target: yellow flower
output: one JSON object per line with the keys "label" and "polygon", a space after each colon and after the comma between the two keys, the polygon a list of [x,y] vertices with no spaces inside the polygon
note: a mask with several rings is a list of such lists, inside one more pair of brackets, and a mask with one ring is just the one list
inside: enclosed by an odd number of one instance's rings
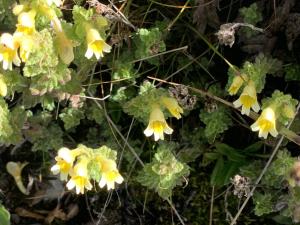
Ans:
{"label": "yellow flower", "polygon": [[245,75],[238,75],[240,76],[235,76],[233,79],[232,83],[228,90],[229,94],[231,95],[235,95],[243,84],[245,80],[246,81],[247,80],[247,76]]}
{"label": "yellow flower", "polygon": [[106,184],[107,186],[107,190],[114,189],[115,187],[115,183],[121,184],[122,183],[124,179],[117,170],[113,170],[103,173],[101,179],[99,183],[100,188],[103,188]]}
{"label": "yellow flower", "polygon": [[97,159],[97,160],[100,164],[101,172],[104,173],[105,173],[109,171],[115,170],[117,169],[117,165],[115,161],[110,159],[106,159],[102,157],[98,158]]}
{"label": "yellow flower", "polygon": [[179,105],[176,99],[167,97],[163,97],[161,100],[163,104],[169,111],[172,115],[178,119],[182,118],[181,117],[182,112],[183,114],[183,110]]}
{"label": "yellow flower", "polygon": [[61,25],[60,21],[57,17],[52,20],[54,31],[55,29],[56,34],[56,38],[57,50],[60,57],[63,62],[68,65],[69,64],[74,60],[73,46],[74,46],[71,40],[68,39]]}
{"label": "yellow flower", "polygon": [[154,133],[154,137],[155,141],[158,141],[159,139],[164,140],[164,133],[168,134],[172,134],[173,130],[173,129],[170,128],[166,122],[162,111],[161,110],[158,106],[154,106],[154,107],[151,113],[150,114],[149,123],[146,129],[145,131],[144,129],[144,134],[148,137],[153,135]]}
{"label": "yellow flower", "polygon": [[28,35],[32,35],[35,31],[35,20],[36,12],[35,10],[31,10],[28,12],[21,12],[18,16],[18,24],[16,25],[17,27],[17,32],[20,32]]}
{"label": "yellow flower", "polygon": [[260,111],[260,107],[257,101],[257,99],[256,90],[253,82],[249,82],[247,86],[244,89],[239,99],[232,103],[234,104],[235,108],[242,106],[242,110],[241,113],[244,114],[249,115],[250,111],[250,107],[251,108],[256,112]]}
{"label": "yellow flower", "polygon": [[3,64],[3,69],[5,70],[10,69],[8,70],[12,70],[12,63],[13,63],[18,66],[19,66],[21,61],[20,60],[17,53],[17,49],[18,47],[16,42],[14,38],[11,34],[7,33],[3,33],[0,38],[0,63],[2,60]]}
{"label": "yellow flower", "polygon": [[111,49],[111,46],[110,46],[104,41],[100,35],[100,34],[96,29],[90,28],[87,32],[87,36],[86,40],[87,42],[87,50],[85,54],[85,57],[89,59],[92,58],[93,54],[94,54],[97,59],[104,56],[103,53],[104,52],[108,53]]}
{"label": "yellow flower", "polygon": [[255,123],[251,125],[252,132],[253,131],[259,131],[259,137],[263,137],[266,139],[269,133],[274,137],[275,137],[279,134],[278,133],[276,129],[276,118],[274,110],[270,107],[269,107],[265,109],[264,109],[261,114],[260,116]]}
{"label": "yellow flower", "polygon": [[52,173],[56,175],[56,174],[60,173],[60,179],[63,180],[67,180],[68,176],[72,170],[72,167],[74,162],[76,158],[79,154],[79,151],[75,150],[69,150],[68,148],[62,147],[58,152],[58,156],[54,159],[58,162],[53,166],[51,168]]}
{"label": "yellow flower", "polygon": [[76,193],[79,194],[79,193],[84,194],[84,189],[91,190],[92,188],[92,184],[90,183],[87,169],[88,159],[84,157],[80,159],[74,167],[71,178],[66,185],[69,191],[75,187],[76,189]]}
{"label": "yellow flower", "polygon": [[23,62],[26,62],[34,46],[34,37],[30,35],[26,35],[26,34],[20,32],[16,32],[14,35],[16,42],[19,47],[19,53],[20,57]]}

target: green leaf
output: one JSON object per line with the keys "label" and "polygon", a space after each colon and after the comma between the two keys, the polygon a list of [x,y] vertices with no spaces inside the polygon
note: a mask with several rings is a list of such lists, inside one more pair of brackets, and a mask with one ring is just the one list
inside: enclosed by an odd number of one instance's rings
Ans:
{"label": "green leaf", "polygon": [[254,212],[255,210],[255,215],[260,216],[265,215],[263,214],[268,214],[272,212],[273,212],[273,206],[274,204],[272,195],[269,193],[263,194],[256,192],[253,197],[253,200],[255,205]]}
{"label": "green leaf", "polygon": [[225,144],[221,143],[217,143],[216,146],[216,152],[222,154],[228,158],[229,160],[237,162],[241,162],[245,160],[245,156],[241,155],[243,154],[238,153],[238,150],[231,147]]}
{"label": "green leaf", "polygon": [[217,161],[213,170],[213,171],[211,175],[210,184],[213,186],[221,186],[221,185],[223,182],[223,177],[222,177],[224,166],[224,160],[222,156],[220,156]]}
{"label": "green leaf", "polygon": [[205,135],[208,139],[208,140],[211,144],[219,135],[225,131],[232,125],[232,121],[230,116],[230,110],[225,107],[221,105],[218,105],[217,109],[215,111],[211,112],[204,110],[205,109],[200,110],[200,115],[199,115],[202,122],[206,125],[205,130]]}
{"label": "green leaf", "polygon": [[80,120],[81,120],[85,117],[84,112],[82,109],[72,108],[66,108],[64,109],[63,109],[62,113],[59,114],[59,116],[62,120],[64,122],[64,126],[66,130],[70,130],[69,129],[77,126],[80,124]]}
{"label": "green leaf", "polygon": [[263,147],[264,143],[263,141],[257,141],[259,142],[255,142],[255,143],[250,145],[244,149],[243,150],[244,153],[246,154],[250,154],[258,151]]}
{"label": "green leaf", "polygon": [[12,224],[10,222],[10,214],[6,208],[2,205],[0,203],[0,224],[3,225],[8,225]]}
{"label": "green leaf", "polygon": [[[135,36],[133,40],[136,47],[135,54],[135,59],[139,59],[146,58],[153,55],[157,54],[166,50],[166,48],[165,44],[163,40],[163,35],[159,28],[154,27],[156,28],[147,29],[141,28],[143,29],[139,29]],[[149,63],[154,65],[158,65],[159,61],[159,57],[153,57],[155,58],[146,59]]]}
{"label": "green leaf", "polygon": [[189,170],[187,165],[178,161],[172,153],[167,145],[160,145],[152,160],[152,162],[145,165],[142,171],[139,172],[137,179],[142,185],[155,190],[162,198],[166,199],[170,197],[172,193],[173,188],[174,188],[178,185],[182,184],[183,178],[189,174]]}

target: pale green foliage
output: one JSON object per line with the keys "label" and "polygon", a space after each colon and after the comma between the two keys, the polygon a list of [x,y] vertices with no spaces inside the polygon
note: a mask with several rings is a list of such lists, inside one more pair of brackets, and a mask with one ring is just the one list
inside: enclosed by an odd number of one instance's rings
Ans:
{"label": "pale green foliage", "polygon": [[82,109],[72,108],[65,108],[59,115],[59,116],[62,120],[64,123],[64,127],[67,131],[68,130],[77,126],[80,124],[80,120],[84,118],[85,117],[84,112]]}
{"label": "pale green foliage", "polygon": [[[289,217],[293,217],[293,212],[296,206],[299,205],[300,200],[300,196],[299,187],[293,187],[288,185],[288,183],[291,183],[294,178],[291,178],[290,175],[294,164],[297,160],[296,158],[292,157],[289,151],[285,149],[278,151],[275,161],[273,161],[265,174],[262,179],[261,184],[257,189],[253,197],[253,199],[255,206],[255,214],[259,216],[273,212],[280,212],[279,216]],[[241,170],[242,175],[249,177],[253,181],[255,180],[265,164],[260,161],[254,161],[254,162],[243,168]],[[282,191],[288,187],[288,192]]]}
{"label": "pale green foliage", "polygon": [[255,208],[254,209],[255,213],[257,216],[261,216],[265,214],[269,214],[269,213],[273,212],[274,201],[272,195],[269,193],[264,194],[258,193],[257,193],[253,196],[253,200],[255,204]]}
{"label": "pale green foliage", "polygon": [[[51,69],[55,71],[58,64],[58,57],[56,53],[54,48],[53,41],[50,31],[46,29],[43,30],[43,31],[36,33],[35,38],[35,42],[36,42],[30,56],[26,62],[24,69],[24,76],[28,77],[41,76],[49,74],[49,69]],[[52,75],[51,71],[49,75]]]}
{"label": "pale green foliage", "polygon": [[217,108],[212,111],[208,111],[204,109],[201,109],[199,115],[201,120],[205,125],[205,135],[210,143],[214,142],[215,139],[232,125],[232,121],[230,117],[230,112],[227,108],[222,105],[217,105]]}
{"label": "pale green foliage", "polygon": [[[165,51],[166,47],[164,42],[163,39],[163,35],[159,29],[159,28],[154,27],[156,28],[147,29],[141,28],[143,29],[139,29],[134,39],[134,42],[136,47],[135,54],[135,58],[138,59],[146,58],[153,55],[157,54],[163,51]],[[157,57],[148,59],[146,61],[154,65],[158,65],[159,61]]]}
{"label": "pale green foliage", "polygon": [[[255,25],[259,22],[262,21],[262,13],[260,9],[258,7],[256,3],[252,3],[248,8],[246,7],[244,7],[239,10],[241,15],[242,15],[244,24],[245,23],[248,23],[254,25]],[[256,32],[248,28],[243,28],[245,29],[242,29],[246,36],[249,37],[253,36],[255,33]]]}
{"label": "pale green foliage", "polygon": [[8,87],[8,94],[11,95],[15,93],[13,92],[20,92],[24,91],[27,88],[29,80],[21,75],[17,70],[12,70],[14,71],[6,71],[2,73],[5,74],[4,79],[5,82]]}
{"label": "pale green foliage", "polygon": [[294,163],[296,162],[295,158],[291,157],[291,155],[286,149],[278,152],[276,160],[273,162],[267,171],[262,181],[263,184],[277,188],[279,188],[283,186],[285,181],[287,180]]}
{"label": "pale green foliage", "polygon": [[296,106],[298,102],[295,98],[294,100],[291,95],[287,94],[285,94],[277,90],[275,90],[270,98],[267,98],[263,99],[263,105],[262,107],[263,109],[270,106],[274,106],[276,112],[277,120],[283,124],[286,124],[294,117],[296,109]]}
{"label": "pale green foliage", "polygon": [[[94,152],[94,159],[98,160],[97,159],[97,157],[103,158],[111,160],[116,161],[117,157],[117,152],[113,150],[106,146],[101,146],[101,147],[94,149],[89,149]],[[92,160],[88,165],[89,174],[91,179],[97,180],[101,180],[100,179],[102,175],[101,170],[99,163],[96,162]]]}
{"label": "pale green foliage", "polygon": [[91,18],[93,15],[93,11],[92,9],[86,10],[85,8],[75,5],[73,8],[72,12],[73,16],[75,31],[76,34],[80,41],[84,41],[85,35],[85,30],[86,22],[87,22],[92,19]]}
{"label": "pale green foliage", "polygon": [[184,178],[189,174],[189,170],[188,166],[184,163],[179,162],[172,153],[171,148],[166,145],[162,145],[158,147],[157,151],[154,156],[151,163],[146,164],[142,171],[141,170],[137,178],[137,179],[142,185],[155,190],[162,198],[166,199],[170,197],[172,193],[172,191],[177,185],[181,185]]}
{"label": "pale green foliage", "polygon": [[8,138],[13,134],[13,130],[10,123],[9,116],[10,111],[9,113],[8,107],[4,99],[0,98],[0,139],[4,140]]}
{"label": "pale green foliage", "polygon": [[150,113],[153,107],[151,106],[154,104],[160,104],[160,100],[159,100],[161,97],[168,96],[167,92],[163,89],[153,89],[146,92],[142,92],[144,93],[132,99],[123,105],[123,109],[126,113],[135,117],[135,118],[140,120],[146,124],[148,123]]}
{"label": "pale green foliage", "polygon": [[132,58],[131,59],[130,54],[129,52],[127,53],[123,53],[121,57],[113,62],[113,67],[114,71],[112,75],[112,79],[114,80],[123,79],[132,79],[137,78],[137,72],[134,68],[134,64],[131,62],[130,62]]}
{"label": "pale green foliage", "polygon": [[265,79],[267,74],[273,74],[279,70],[281,66],[281,62],[276,59],[273,59],[269,57],[264,56],[263,54],[259,54],[255,59],[255,62],[253,63],[246,61],[243,65],[242,69],[241,70],[241,74],[246,74],[255,84],[257,94],[258,93],[260,93],[263,89],[265,85]]}

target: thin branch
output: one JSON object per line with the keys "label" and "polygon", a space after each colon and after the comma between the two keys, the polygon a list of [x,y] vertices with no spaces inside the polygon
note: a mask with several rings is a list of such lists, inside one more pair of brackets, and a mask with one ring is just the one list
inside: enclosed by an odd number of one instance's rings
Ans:
{"label": "thin branch", "polygon": [[[237,220],[245,207],[249,200],[252,196],[257,186],[266,172],[272,161],[278,151],[281,144],[284,138],[283,134],[278,141],[269,159],[266,164],[261,173],[257,179],[254,185],[249,194],[243,203],[241,207],[231,222],[230,225],[235,225],[237,221]],[[296,116],[298,112],[300,107],[300,104],[298,104],[296,111]],[[293,122],[294,120],[294,119],[288,124],[287,128],[289,128]]]}
{"label": "thin branch", "polygon": [[[178,86],[179,85],[187,87],[190,90],[203,96],[205,96],[215,100],[236,110],[241,111],[241,109],[235,108],[233,104],[232,103],[225,100],[206,91],[188,86],[183,85],[178,83],[165,81],[165,80],[149,76],[148,77],[149,79],[156,80],[160,82],[169,84],[174,86]],[[280,126],[278,130],[279,133],[291,141],[300,146],[300,136],[298,135],[294,132],[288,129],[288,127]],[[256,119],[260,116],[258,114],[252,111],[251,111],[248,117],[252,118],[254,120],[258,120]]]}

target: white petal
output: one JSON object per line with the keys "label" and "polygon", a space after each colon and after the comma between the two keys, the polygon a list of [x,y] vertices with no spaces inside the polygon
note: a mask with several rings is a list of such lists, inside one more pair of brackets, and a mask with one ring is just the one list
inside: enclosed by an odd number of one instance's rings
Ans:
{"label": "white petal", "polygon": [[251,125],[251,130],[253,131],[257,131],[261,128],[259,127],[257,122],[255,122],[255,123]]}
{"label": "white petal", "polygon": [[144,130],[144,132],[145,136],[149,137],[152,136],[154,131],[153,132],[153,128],[152,130],[149,126],[145,129],[147,130]]}
{"label": "white petal", "polygon": [[75,186],[75,182],[72,180],[70,180],[66,185],[68,190],[70,190],[74,188]]}
{"label": "white petal", "polygon": [[92,58],[93,54],[93,53],[92,49],[88,48],[85,54],[85,57],[88,59]]}
{"label": "white petal", "polygon": [[238,107],[242,106],[242,104],[240,100],[241,99],[237,99],[237,100],[233,102],[233,104],[235,108],[240,108]]}
{"label": "white petal", "polygon": [[262,130],[260,130],[259,133],[259,137],[264,137],[262,138],[267,139],[268,134],[269,133]]}
{"label": "white petal", "polygon": [[171,134],[173,133],[173,129],[167,126],[164,130],[165,133],[170,135]]}
{"label": "white petal", "polygon": [[159,132],[154,132],[154,140],[156,141],[160,140],[158,139],[164,140],[164,136],[162,132],[158,133]]}
{"label": "white petal", "polygon": [[113,181],[112,182],[108,182],[107,185],[107,190],[114,189],[115,187],[115,185]]}
{"label": "white petal", "polygon": [[53,165],[55,166],[52,166],[50,170],[51,170],[51,172],[55,175],[59,173],[60,171],[60,167],[57,165]]}
{"label": "white petal", "polygon": [[[3,69],[6,70],[9,68],[10,68],[10,67],[8,61],[4,60],[3,61]],[[11,70],[12,69],[10,69],[10,70]]]}
{"label": "white petal", "polygon": [[106,43],[105,43],[103,47],[103,52],[105,52],[109,53],[111,50],[111,46]]}
{"label": "white petal", "polygon": [[116,178],[115,182],[119,184],[121,184],[124,180],[124,178],[120,175]]}
{"label": "white petal", "polygon": [[274,137],[275,137],[279,134],[278,133],[275,129],[271,129],[273,130],[270,130],[270,134]]}
{"label": "white petal", "polygon": [[249,115],[250,113],[250,109],[246,107],[243,106],[242,109],[241,114],[243,115],[246,114],[244,115]]}
{"label": "white petal", "polygon": [[67,173],[60,173],[60,180],[65,181],[67,181],[68,175]]}
{"label": "white petal", "polygon": [[99,183],[99,187],[102,188],[106,185],[106,181],[103,177],[103,175]]}
{"label": "white petal", "polygon": [[252,105],[252,107],[253,111],[258,112],[260,109],[260,107],[258,103],[256,101],[254,105]]}
{"label": "white petal", "polygon": [[99,52],[95,52],[94,54],[95,54],[97,60],[99,60],[101,55],[100,54]]}

